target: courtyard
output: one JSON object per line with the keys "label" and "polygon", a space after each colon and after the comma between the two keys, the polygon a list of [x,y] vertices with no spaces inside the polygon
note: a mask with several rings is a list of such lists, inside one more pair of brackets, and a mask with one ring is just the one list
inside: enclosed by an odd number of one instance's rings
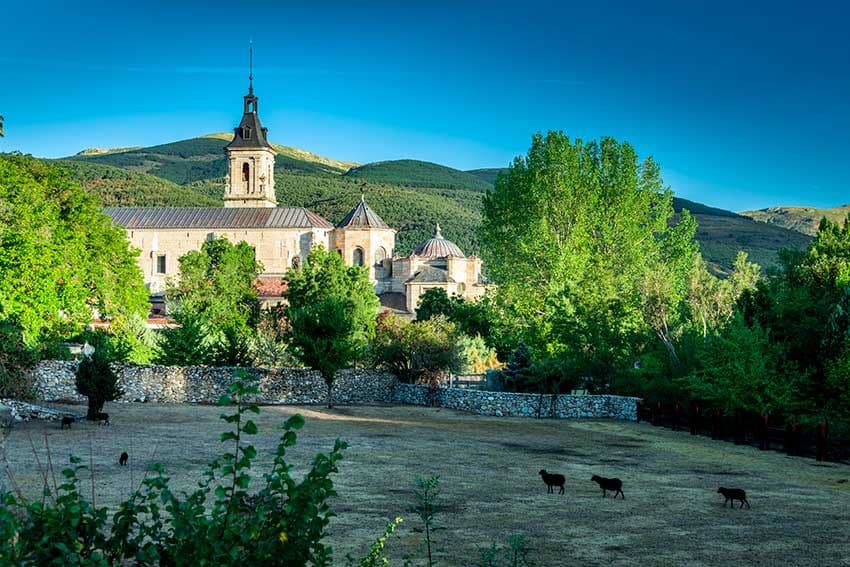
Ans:
{"label": "courtyard", "polygon": [[[359,558],[391,517],[402,516],[405,520],[387,544],[394,565],[409,557],[416,566],[424,563],[411,492],[416,476],[441,475],[443,509],[437,523],[447,529],[435,533],[436,557],[440,565],[472,565],[492,542],[503,543],[512,533],[525,536],[533,565],[706,565],[721,564],[850,565],[850,466],[787,456],[640,424],[603,420],[541,420],[480,417],[443,409],[403,406],[342,407],[331,410],[319,407],[265,406],[256,420],[261,432],[251,440],[258,449],[257,477],[267,468],[284,419],[298,412],[308,420],[289,459],[298,474],[304,471],[315,453],[329,450],[338,436],[350,443],[335,479],[337,491],[329,537],[337,563],[343,564],[347,552]],[[219,418],[221,407],[110,403],[105,409],[113,419],[110,427],[77,422],[69,432],[56,423],[32,422],[19,424],[7,440],[7,455],[16,484],[29,496],[39,497],[42,482],[30,442],[34,443],[42,464],[48,459],[43,445],[46,434],[55,468],[60,470],[72,453],[94,462],[97,504],[114,507],[141,479],[146,462],[162,462],[175,490],[191,490],[208,463],[224,449],[217,436],[227,426]],[[724,509],[718,486],[746,488],[752,509]],[[590,478],[593,474],[622,478],[625,500],[605,498]],[[537,473],[541,468],[567,476],[566,495],[549,494]],[[121,451],[130,453],[130,468],[117,465]],[[83,413],[83,406],[67,406],[73,413]]]}

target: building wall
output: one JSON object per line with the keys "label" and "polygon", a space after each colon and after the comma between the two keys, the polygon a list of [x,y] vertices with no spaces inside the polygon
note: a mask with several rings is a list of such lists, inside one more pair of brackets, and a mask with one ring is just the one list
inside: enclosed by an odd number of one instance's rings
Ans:
{"label": "building wall", "polygon": [[[144,276],[144,280],[152,294],[164,291],[167,279],[175,277],[179,274],[179,258],[191,250],[199,250],[205,241],[216,238],[225,238],[234,243],[244,241],[255,248],[257,260],[263,265],[265,275],[282,275],[291,267],[294,258],[299,257],[302,262],[309,253],[314,244],[328,245],[330,229],[318,228],[288,228],[286,229],[241,229],[237,230],[197,229],[132,229],[127,231],[131,244],[141,250],[138,261]],[[165,274],[158,273],[158,256],[165,256]]]}
{"label": "building wall", "polygon": [[[244,207],[249,206],[272,207],[276,206],[276,201],[274,181],[274,160],[275,154],[272,150],[264,149],[248,149],[244,150],[228,150],[228,174],[226,178],[224,201],[224,207]],[[243,180],[243,168],[247,163],[248,169],[248,180]]]}
{"label": "building wall", "polygon": [[363,256],[363,265],[369,268],[369,278],[375,283],[379,279],[385,279],[388,275],[389,270],[377,266],[377,255],[380,248],[383,252],[385,259],[391,259],[394,251],[395,239],[395,231],[391,229],[371,229],[349,228],[345,229],[337,228],[331,232],[329,249],[339,251],[342,255],[347,265],[354,265],[355,250],[361,249]]}

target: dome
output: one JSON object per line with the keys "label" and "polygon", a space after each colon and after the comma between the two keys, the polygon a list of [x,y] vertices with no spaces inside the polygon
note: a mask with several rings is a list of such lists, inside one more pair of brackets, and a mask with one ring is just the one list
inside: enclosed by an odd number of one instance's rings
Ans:
{"label": "dome", "polygon": [[439,225],[438,223],[435,228],[435,232],[434,237],[422,243],[414,250],[413,254],[420,257],[437,258],[451,256],[463,258],[465,256],[461,249],[454,243],[442,237]]}

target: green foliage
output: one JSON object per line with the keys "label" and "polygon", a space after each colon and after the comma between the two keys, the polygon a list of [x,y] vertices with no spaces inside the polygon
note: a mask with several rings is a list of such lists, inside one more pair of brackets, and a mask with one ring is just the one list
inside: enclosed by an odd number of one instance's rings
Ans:
{"label": "green foliage", "polygon": [[150,364],[156,357],[160,336],[147,327],[145,318],[137,314],[133,314],[128,317],[121,318],[113,322],[110,328],[114,349],[119,355],[118,359],[136,364]]}
{"label": "green foliage", "polygon": [[260,318],[254,338],[251,345],[251,355],[255,366],[272,368],[291,367],[299,366],[300,362],[295,357],[290,346],[290,332],[289,323],[286,317],[286,307],[282,305],[277,305],[261,311]]}
{"label": "green foliage", "polygon": [[413,530],[423,534],[423,546],[427,553],[427,565],[430,567],[434,566],[433,551],[433,536],[435,532],[444,529],[436,522],[442,508],[440,501],[440,476],[432,476],[428,478],[417,477],[415,481],[416,486],[413,491],[415,501],[411,509],[418,517],[422,525]]}
{"label": "green foliage", "polygon": [[[357,563],[358,567],[387,567],[391,564],[385,553],[385,548],[389,537],[403,521],[402,517],[397,517],[388,523],[383,534],[376,539],[370,546],[367,555]],[[349,555],[347,558],[349,567],[354,565],[353,558]]]}
{"label": "green foliage", "polygon": [[707,400],[730,415],[739,410],[762,413],[789,412],[793,398],[793,373],[786,373],[777,364],[779,358],[766,333],[758,323],[747,325],[742,315],[737,314],[721,334],[711,337],[700,355],[701,368],[685,379],[693,398]]}
{"label": "green foliage", "polygon": [[[672,195],[664,188],[659,168],[650,158],[639,164],[633,147],[609,138],[587,144],[552,131],[545,137],[536,135],[526,158],[517,158],[506,174],[499,177],[495,189],[485,195],[481,233],[482,255],[518,335],[539,353],[555,354],[571,363],[580,372],[597,374],[622,365],[628,358],[629,345],[642,340],[653,326],[661,327],[679,306],[682,287],[680,281],[695,253],[693,238],[695,223],[686,215],[680,223],[670,226],[673,214]],[[659,305],[670,313],[652,317]],[[652,296],[651,302],[638,298]]]}
{"label": "green foliage", "polygon": [[513,391],[527,391],[533,382],[533,376],[532,369],[533,363],[531,350],[522,340],[511,355],[505,367],[502,371],[502,377],[506,389]]}
{"label": "green foliage", "polygon": [[179,495],[170,489],[170,480],[162,466],[154,464],[138,489],[121,504],[107,527],[107,507],[97,508],[80,493],[80,459],[71,457],[72,466],[63,472],[64,483],[52,490],[45,479],[45,499],[29,503],[19,496],[4,494],[4,506],[0,506],[0,560],[4,564],[39,565],[255,565],[304,565],[329,566],[332,562],[332,549],[323,542],[332,513],[329,502],[336,494],[331,476],[336,473],[346,444],[338,439],[330,453],[317,455],[300,482],[294,478],[287,454],[297,442],[297,431],[304,426],[304,418],[297,414],[286,421],[269,469],[260,476],[253,474],[258,455],[254,446],[246,442],[259,431],[250,415],[261,411],[246,401],[258,392],[249,375],[239,374],[221,403],[235,405],[235,411],[221,417],[234,428],[219,437],[229,448],[211,464],[194,492]]}
{"label": "green foliage", "polygon": [[33,389],[27,377],[26,371],[38,360],[38,354],[23,343],[23,333],[21,327],[12,321],[0,320],[0,398],[29,399],[33,397]]}
{"label": "green foliage", "polygon": [[156,360],[160,364],[167,364],[183,366],[192,366],[208,364],[214,360],[215,350],[207,344],[207,334],[199,316],[187,314],[180,314],[179,325],[162,330],[159,341],[159,353]]}
{"label": "green foliage", "polygon": [[506,545],[500,546],[495,542],[492,543],[490,548],[480,551],[479,562],[476,564],[481,567],[530,567],[531,564],[528,558],[530,551],[523,536],[518,534],[508,536]]}
{"label": "green foliage", "polygon": [[492,187],[492,183],[487,181],[476,175],[429,162],[405,159],[400,160],[375,162],[353,168],[344,174],[347,177],[352,177],[368,181],[388,184],[427,187],[455,189],[470,189],[484,192]]}
{"label": "green foliage", "polygon": [[254,250],[245,242],[234,244],[222,238],[205,242],[200,251],[191,251],[180,257],[180,275],[176,282],[171,283],[166,295],[170,310],[176,323],[186,329],[165,331],[158,360],[166,364],[187,364],[248,365],[252,360],[249,347],[258,318],[259,304],[253,283],[263,268],[256,260]]}
{"label": "green foliage", "polygon": [[352,364],[362,356],[375,331],[375,319],[379,305],[366,269],[360,266],[347,266],[338,254],[329,252],[320,246],[312,250],[301,268],[290,270],[287,275],[288,284],[285,296],[288,303],[287,314],[291,327],[292,344],[295,348],[294,354],[307,366],[320,372],[328,387],[328,406],[332,406],[332,387],[336,372]]}
{"label": "green foliage", "polygon": [[24,343],[30,347],[78,332],[91,321],[95,309],[103,318],[116,319],[134,314],[147,315],[148,297],[136,259],[138,252],[130,248],[122,230],[112,226],[110,218],[103,214],[96,198],[86,193],[64,170],[26,156],[0,155],[0,320],[14,320],[21,328]]}
{"label": "green foliage", "polygon": [[202,206],[220,206],[221,199],[204,195],[192,189],[154,175],[124,168],[72,160],[58,160],[53,163],[68,170],[75,180],[90,193],[97,196],[104,206],[161,206],[166,205],[175,207]]}
{"label": "green foliage", "polygon": [[88,398],[88,406],[87,419],[94,419],[96,413],[101,412],[105,402],[115,400],[121,395],[121,391],[117,384],[118,376],[111,368],[108,348],[105,341],[98,341],[94,344],[95,350],[91,356],[84,356],[77,367],[75,384],[77,391]]}
{"label": "green foliage", "polygon": [[418,305],[416,309],[416,319],[420,321],[427,320],[440,315],[448,318],[453,313],[456,300],[456,298],[450,298],[444,288],[432,288],[426,290],[420,297]]}
{"label": "green foliage", "polygon": [[428,320],[412,322],[391,313],[384,313],[379,316],[375,336],[371,346],[372,361],[377,366],[388,370],[400,378],[407,381],[432,383],[442,373],[459,371],[462,363],[458,347],[460,335],[455,324],[440,316]]}
{"label": "green foliage", "polygon": [[487,345],[484,339],[479,335],[472,337],[462,334],[457,341],[456,347],[460,361],[460,365],[459,372],[466,374],[484,374],[488,369],[498,368],[500,365],[495,349]]}

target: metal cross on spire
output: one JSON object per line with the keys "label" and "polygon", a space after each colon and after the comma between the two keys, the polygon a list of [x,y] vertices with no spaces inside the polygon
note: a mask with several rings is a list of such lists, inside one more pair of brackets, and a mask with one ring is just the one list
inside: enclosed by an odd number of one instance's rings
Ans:
{"label": "metal cross on spire", "polygon": [[251,38],[249,41],[249,94],[253,94],[253,42]]}

